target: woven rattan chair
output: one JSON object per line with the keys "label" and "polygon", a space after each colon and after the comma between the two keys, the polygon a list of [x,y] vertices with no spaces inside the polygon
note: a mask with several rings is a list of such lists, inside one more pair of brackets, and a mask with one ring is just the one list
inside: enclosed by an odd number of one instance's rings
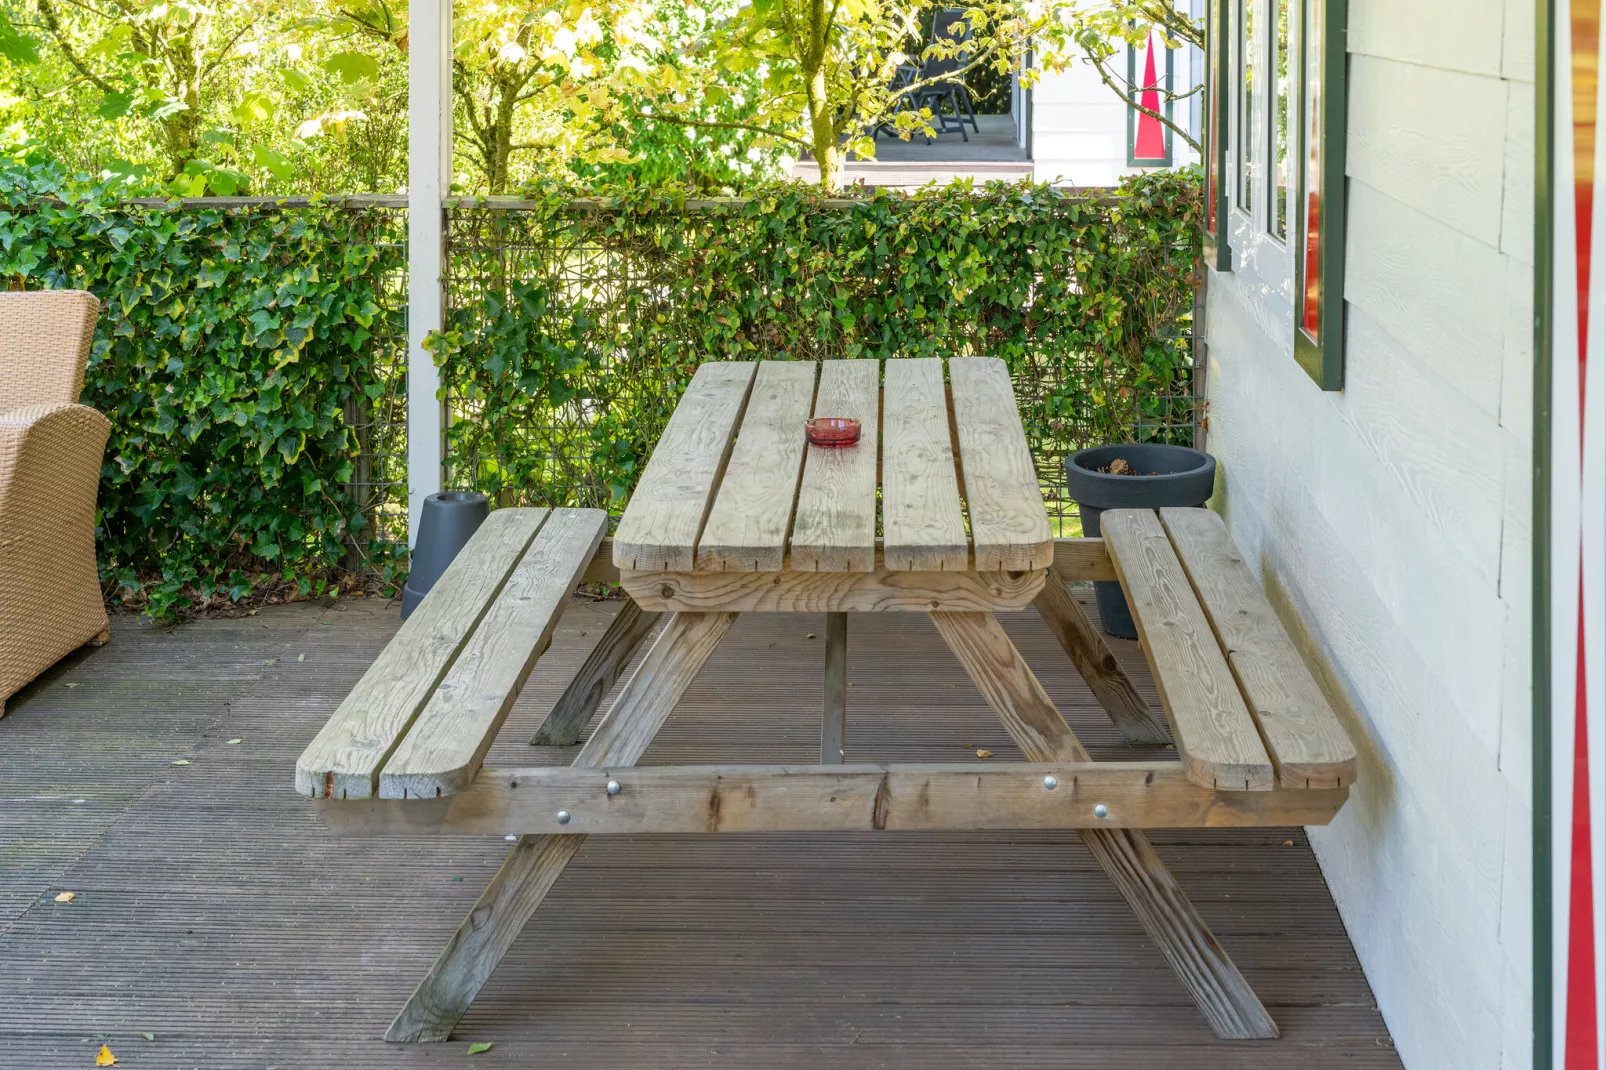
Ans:
{"label": "woven rattan chair", "polygon": [[0,293],[0,714],[10,696],[67,653],[84,644],[108,639],[108,619],[99,585],[94,532],[97,489],[109,422],[102,414],[78,403],[99,304],[91,294],[75,291]]}

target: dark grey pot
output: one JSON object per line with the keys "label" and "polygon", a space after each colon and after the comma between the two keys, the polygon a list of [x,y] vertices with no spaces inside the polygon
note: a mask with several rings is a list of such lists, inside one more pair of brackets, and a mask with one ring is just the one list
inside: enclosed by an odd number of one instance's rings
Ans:
{"label": "dark grey pot", "polygon": [[476,492],[447,491],[428,495],[423,504],[418,535],[412,551],[408,581],[403,591],[401,615],[405,620],[439,579],[451,562],[488,516],[489,504],[486,495]]}
{"label": "dark grey pot", "polygon": [[[1114,508],[1201,507],[1213,492],[1216,460],[1206,453],[1186,447],[1161,444],[1128,444],[1093,447],[1079,451],[1066,459],[1069,495],[1078,503],[1085,536],[1098,537],[1101,533],[1099,518],[1104,510]],[[1119,582],[1101,581],[1094,584],[1101,620],[1106,634],[1126,638],[1137,638],[1137,630]],[[1119,457],[1143,475],[1116,475],[1098,471]]]}

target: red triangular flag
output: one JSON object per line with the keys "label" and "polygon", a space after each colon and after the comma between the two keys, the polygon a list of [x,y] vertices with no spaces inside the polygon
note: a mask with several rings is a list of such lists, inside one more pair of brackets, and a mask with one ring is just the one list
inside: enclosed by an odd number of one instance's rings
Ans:
{"label": "red triangular flag", "polygon": [[[1162,160],[1165,156],[1164,128],[1159,120],[1153,116],[1140,111],[1137,116],[1134,158],[1141,160]],[[1147,42],[1144,77],[1139,100],[1142,107],[1156,113],[1160,113],[1160,97],[1153,37],[1152,31]]]}

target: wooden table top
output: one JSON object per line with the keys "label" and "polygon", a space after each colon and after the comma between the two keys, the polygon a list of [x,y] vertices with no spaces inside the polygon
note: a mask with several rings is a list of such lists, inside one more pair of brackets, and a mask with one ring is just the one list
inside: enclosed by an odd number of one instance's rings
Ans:
{"label": "wooden table top", "polygon": [[[703,572],[1017,571],[1047,568],[1053,561],[1053,539],[1038,479],[1003,360],[972,356],[944,361],[936,359],[716,362],[701,365],[670,419],[613,539],[614,562],[621,570]],[[809,446],[803,424],[811,415],[853,417],[862,421],[862,440],[849,448]],[[877,538],[878,506],[883,538]]]}

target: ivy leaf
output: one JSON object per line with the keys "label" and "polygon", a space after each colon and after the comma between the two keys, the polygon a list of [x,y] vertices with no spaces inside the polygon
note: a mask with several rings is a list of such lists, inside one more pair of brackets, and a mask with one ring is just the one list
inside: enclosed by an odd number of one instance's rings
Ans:
{"label": "ivy leaf", "polygon": [[379,62],[367,54],[356,51],[343,51],[331,55],[323,64],[325,70],[340,77],[342,83],[349,85],[364,80],[373,80],[379,74]]}

